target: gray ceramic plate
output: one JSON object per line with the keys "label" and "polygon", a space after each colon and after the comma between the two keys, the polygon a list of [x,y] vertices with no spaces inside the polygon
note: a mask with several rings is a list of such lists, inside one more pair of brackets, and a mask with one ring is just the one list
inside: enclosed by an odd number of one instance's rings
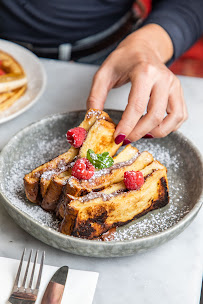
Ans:
{"label": "gray ceramic plate", "polygon": [[[38,206],[32,204],[26,199],[23,187],[23,175],[37,166],[66,151],[68,146],[65,136],[67,130],[78,125],[84,119],[85,111],[79,111],[63,114],[59,114],[48,117],[27,127],[12,138],[3,150],[0,156],[0,184],[1,200],[10,215],[22,228],[35,237],[52,246],[68,252],[81,255],[103,257],[127,256],[159,245],[173,238],[186,228],[194,218],[198,212],[201,206],[201,196],[203,180],[201,157],[196,149],[189,140],[179,133],[175,133],[163,139],[142,139],[135,144],[140,151],[147,150],[152,153],[154,157],[164,164],[168,169],[170,204],[163,208],[152,212],[116,230],[115,241],[107,242],[85,240],[61,234],[57,231],[58,223],[56,219],[50,214],[44,211]],[[110,110],[107,111],[115,122],[118,122],[122,113],[119,111]]]}

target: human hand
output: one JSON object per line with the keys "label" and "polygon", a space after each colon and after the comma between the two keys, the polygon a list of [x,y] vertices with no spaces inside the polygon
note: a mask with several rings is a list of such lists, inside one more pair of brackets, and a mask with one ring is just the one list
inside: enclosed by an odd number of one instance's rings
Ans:
{"label": "human hand", "polygon": [[[88,98],[87,105],[92,108],[103,109],[106,98],[110,89],[118,87],[130,81],[132,84],[126,108],[118,125],[115,132],[115,141],[118,145],[125,137],[124,145],[132,141],[136,141],[148,133],[153,137],[163,137],[178,129],[183,122],[187,119],[187,109],[184,100],[182,88],[179,80],[163,63],[170,59],[173,53],[173,48],[172,43],[167,33],[159,25],[149,25],[128,36],[104,62],[95,75],[93,81],[91,90]],[[146,114],[143,113],[147,110]]]}

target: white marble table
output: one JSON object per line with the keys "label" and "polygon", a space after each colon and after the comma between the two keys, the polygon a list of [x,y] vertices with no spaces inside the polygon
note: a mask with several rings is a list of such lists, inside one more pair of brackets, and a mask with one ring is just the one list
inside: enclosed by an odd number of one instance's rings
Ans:
{"label": "white marble table", "polygon": [[[66,264],[75,269],[98,271],[100,275],[94,299],[94,304],[162,304],[199,304],[203,265],[203,208],[199,213],[193,223],[181,234],[171,241],[157,248],[144,253],[122,258],[103,259],[82,257],[66,253],[48,246],[35,239],[15,224],[0,203],[0,256],[19,258],[23,248],[37,248],[41,250],[46,250],[46,263],[57,266]],[[92,66],[43,60],[48,78],[47,87],[44,94],[36,104],[25,113],[11,121],[0,125],[0,150],[17,131],[31,123],[49,114],[85,108],[85,102],[90,88],[91,80],[96,68]],[[191,139],[201,152],[203,151],[203,79],[180,77],[183,87],[190,115],[188,120],[180,130]],[[127,85],[119,89],[114,90],[110,93],[106,104],[106,108],[124,109],[130,87]]]}

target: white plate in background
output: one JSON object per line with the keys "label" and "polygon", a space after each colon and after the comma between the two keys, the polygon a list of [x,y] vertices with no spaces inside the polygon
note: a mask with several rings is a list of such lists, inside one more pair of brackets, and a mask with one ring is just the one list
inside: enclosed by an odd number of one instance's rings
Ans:
{"label": "white plate in background", "polygon": [[23,95],[10,107],[4,111],[0,112],[0,124],[14,118],[29,109],[39,98],[42,94],[45,88],[46,84],[46,74],[43,66],[40,61],[38,57],[30,51],[23,47],[19,45],[12,42],[6,40],[0,39],[0,50],[1,50],[9,54],[20,63],[24,70],[26,74],[28,81],[27,85],[27,89]]}

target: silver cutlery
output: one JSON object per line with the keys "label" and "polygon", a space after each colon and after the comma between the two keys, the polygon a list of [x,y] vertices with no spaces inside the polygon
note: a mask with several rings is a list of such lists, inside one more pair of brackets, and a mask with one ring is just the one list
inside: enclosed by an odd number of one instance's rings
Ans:
{"label": "silver cutlery", "polygon": [[37,262],[38,256],[38,251],[36,251],[36,252],[33,265],[29,283],[27,287],[26,288],[26,283],[28,275],[28,272],[30,264],[32,257],[33,250],[30,251],[30,254],[28,260],[27,265],[24,276],[23,281],[21,286],[19,286],[20,277],[23,263],[26,249],[24,249],[21,259],[17,274],[15,280],[12,292],[8,301],[13,304],[32,304],[36,301],[38,293],[41,280],[42,273],[44,262],[45,256],[45,252],[43,251],[42,253],[39,271],[37,281],[35,286],[33,289],[33,281],[35,274],[35,270]]}
{"label": "silver cutlery", "polygon": [[61,303],[64,290],[68,273],[69,268],[68,266],[64,266],[60,268],[59,268],[52,277],[49,283],[48,284],[43,297],[41,304],[59,304]]}

